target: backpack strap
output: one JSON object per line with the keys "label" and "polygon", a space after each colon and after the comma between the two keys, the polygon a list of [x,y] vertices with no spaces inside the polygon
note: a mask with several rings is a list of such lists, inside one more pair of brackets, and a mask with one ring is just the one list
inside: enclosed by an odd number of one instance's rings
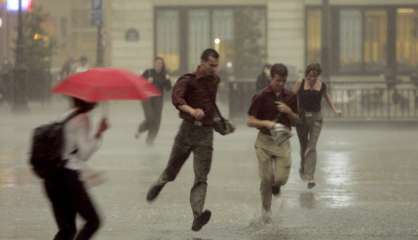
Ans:
{"label": "backpack strap", "polygon": [[82,114],[82,111],[78,109],[74,111],[61,121],[62,124],[65,124],[73,118],[80,114],[81,112]]}

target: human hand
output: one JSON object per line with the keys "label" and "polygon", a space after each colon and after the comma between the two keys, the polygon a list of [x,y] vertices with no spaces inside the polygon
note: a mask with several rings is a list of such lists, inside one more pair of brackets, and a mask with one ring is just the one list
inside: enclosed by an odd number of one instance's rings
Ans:
{"label": "human hand", "polygon": [[341,110],[335,110],[335,114],[339,117],[342,117],[343,115],[343,114]]}
{"label": "human hand", "polygon": [[191,109],[190,111],[190,115],[191,115],[197,120],[201,120],[205,115],[204,111],[202,109],[198,108],[194,109]]}
{"label": "human hand", "polygon": [[96,138],[100,138],[103,132],[105,132],[109,127],[109,125],[107,121],[107,118],[102,118],[99,124],[99,126],[96,133]]}
{"label": "human hand", "polygon": [[277,106],[278,111],[284,113],[288,114],[292,112],[292,111],[289,106],[288,106],[284,103],[280,101],[276,101],[275,103]]}
{"label": "human hand", "polygon": [[270,129],[274,129],[276,124],[276,122],[270,121],[266,121],[265,126],[266,124],[266,128]]}

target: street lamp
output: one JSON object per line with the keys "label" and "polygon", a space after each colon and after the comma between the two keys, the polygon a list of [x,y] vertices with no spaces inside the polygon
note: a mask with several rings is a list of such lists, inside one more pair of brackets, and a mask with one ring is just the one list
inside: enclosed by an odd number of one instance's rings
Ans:
{"label": "street lamp", "polygon": [[99,67],[104,65],[104,59],[103,32],[103,0],[92,0],[92,21],[93,25],[97,26],[97,39],[96,48],[97,46],[96,53],[96,66],[100,66]]}
{"label": "street lamp", "polygon": [[23,62],[23,21],[22,4],[22,0],[19,0],[18,5],[18,14],[17,31],[16,52],[16,56],[14,72],[13,95],[13,99],[12,110],[17,112],[28,111],[27,95],[26,86],[28,76],[27,69]]}
{"label": "street lamp", "polygon": [[322,44],[321,42],[322,47],[322,51],[321,59],[322,67],[323,71],[322,76],[325,81],[329,82],[330,78],[330,46],[329,46],[331,42],[330,39],[330,5],[329,0],[322,0],[322,10],[323,8],[322,15]]}

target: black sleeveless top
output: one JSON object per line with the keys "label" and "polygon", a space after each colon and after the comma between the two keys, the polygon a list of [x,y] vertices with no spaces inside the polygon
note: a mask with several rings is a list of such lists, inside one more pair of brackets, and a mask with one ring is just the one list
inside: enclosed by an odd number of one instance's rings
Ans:
{"label": "black sleeveless top", "polygon": [[327,87],[325,83],[323,81],[321,84],[321,88],[319,91],[315,90],[305,90],[305,79],[304,79],[298,92],[298,96],[300,111],[305,112],[320,112],[321,110],[321,104],[323,95],[326,93]]}

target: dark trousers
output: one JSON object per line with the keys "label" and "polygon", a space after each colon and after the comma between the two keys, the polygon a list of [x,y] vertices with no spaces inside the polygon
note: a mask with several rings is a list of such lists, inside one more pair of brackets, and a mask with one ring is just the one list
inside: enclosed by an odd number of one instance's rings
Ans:
{"label": "dark trousers", "polygon": [[207,178],[211,167],[213,147],[213,128],[209,127],[197,126],[187,121],[183,121],[178,132],[173,145],[168,163],[164,171],[159,179],[160,183],[166,183],[175,179],[188,157],[193,153],[194,157],[193,165],[195,178],[193,186],[190,193],[190,202],[193,213],[195,217],[201,214],[203,210],[207,191]]}
{"label": "dark trousers", "polygon": [[146,131],[148,131],[148,136],[147,134],[146,142],[149,144],[153,144],[154,141],[158,133],[160,127],[162,114],[163,104],[163,97],[153,97],[146,101],[142,102],[144,113],[145,118],[143,122],[142,121],[138,128],[138,133],[142,133]]}
{"label": "dark trousers", "polygon": [[[45,180],[44,185],[46,194],[50,202],[58,229],[58,233],[55,235],[54,240],[86,240],[90,239],[98,229],[100,224],[100,220],[93,203],[89,196],[83,183],[79,179],[79,172],[67,169],[61,169],[56,175]],[[85,220],[85,224],[77,235],[76,222],[76,215],[78,214]]]}

